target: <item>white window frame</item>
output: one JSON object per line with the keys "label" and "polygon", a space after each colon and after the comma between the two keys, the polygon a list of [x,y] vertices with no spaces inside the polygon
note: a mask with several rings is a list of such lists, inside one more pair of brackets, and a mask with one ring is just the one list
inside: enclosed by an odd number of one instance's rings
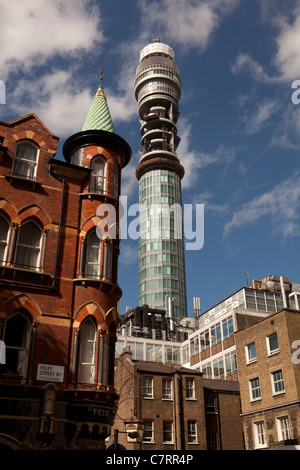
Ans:
{"label": "white window frame", "polygon": [[[84,272],[84,276],[87,278],[95,279],[99,279],[100,277],[101,254],[102,252],[102,240],[98,237],[97,236],[96,228],[95,230],[93,230],[89,233],[88,234],[86,238],[86,252]],[[89,250],[96,250],[97,246],[98,248],[97,255],[98,255],[97,259],[92,259],[94,260],[90,261],[89,262],[88,255]],[[94,235],[96,235],[96,236],[99,241],[99,246],[94,244],[90,244],[89,239]],[[92,274],[89,271],[89,267],[94,266],[98,273]]]}
{"label": "white window frame", "polygon": [[173,398],[173,394],[172,379],[166,378],[162,378],[162,399],[165,400],[172,400]]}
{"label": "white window frame", "polygon": [[258,422],[254,422],[253,425],[254,437],[255,449],[268,447],[267,446],[267,442],[265,428],[264,421],[260,421]]}
{"label": "white window frame", "polygon": [[207,399],[206,408],[206,412],[210,414],[216,414],[217,412],[217,397],[208,397]]}
{"label": "white window frame", "polygon": [[[266,337],[267,346],[268,356],[270,356],[278,353],[279,351],[278,335],[277,332],[274,332]],[[270,338],[276,334],[278,347],[275,349],[271,349],[270,344]]]}
{"label": "white window frame", "polygon": [[153,377],[147,376],[143,376],[143,398],[148,399],[152,399],[154,398],[153,391]]}
{"label": "white window frame", "polygon": [[194,378],[188,377],[186,377],[186,399],[189,400],[195,400],[195,382]]}
{"label": "white window frame", "polygon": [[[251,402],[261,400],[261,389],[260,384],[259,377],[256,377],[249,380],[249,386],[250,400]],[[253,392],[255,392],[255,390],[259,390],[259,396],[257,396],[255,397]],[[258,381],[258,386],[254,387],[251,385],[255,382],[253,381]]]}
{"label": "white window frame", "polygon": [[[14,154],[12,170],[12,175],[13,175],[21,177],[32,180],[35,180],[36,178],[38,164],[40,147],[39,149],[39,147],[35,142],[27,140],[22,140],[17,142]],[[36,156],[35,160],[28,160],[25,158],[21,156],[17,156],[18,152],[18,147],[22,146],[20,145],[25,145],[33,147],[36,151]],[[23,174],[16,173],[16,168],[15,168],[18,161],[24,162],[22,163],[26,166],[26,161],[28,166],[25,168],[31,168],[29,167],[34,166],[34,168],[32,176],[27,176],[26,174],[22,175]]]}
{"label": "white window frame", "polygon": [[291,429],[290,424],[289,416],[287,415],[283,415],[285,416],[280,416],[276,417],[276,423],[277,427],[278,439],[279,441],[283,441],[287,440],[292,439]]}
{"label": "white window frame", "polygon": [[[143,443],[149,443],[153,444],[154,442],[154,421],[150,419],[143,419],[145,426],[143,437]],[[148,437],[146,434],[146,433],[150,434]]]}
{"label": "white window frame", "polygon": [[[245,346],[246,359],[246,363],[249,364],[256,362],[257,362],[257,355],[255,342],[253,341]],[[253,344],[255,348],[255,357],[250,357],[249,351],[250,353],[250,348]]]}
{"label": "white window frame", "polygon": [[198,444],[197,429],[197,421],[195,420],[188,420],[187,424],[188,438],[188,444]]}
{"label": "white window frame", "polygon": [[[285,393],[285,389],[283,375],[282,369],[280,369],[273,372],[271,372],[271,376],[272,390],[273,395],[277,395]],[[281,390],[277,390],[276,392],[276,384],[282,383],[283,387],[283,389]],[[275,381],[275,374],[281,374],[281,377]]]}

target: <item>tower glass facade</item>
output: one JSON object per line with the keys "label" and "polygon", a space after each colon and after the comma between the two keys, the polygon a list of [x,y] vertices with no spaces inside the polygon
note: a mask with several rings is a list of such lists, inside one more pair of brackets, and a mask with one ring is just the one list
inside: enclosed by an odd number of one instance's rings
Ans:
{"label": "tower glass facade", "polygon": [[136,173],[139,183],[140,223],[139,258],[139,305],[148,304],[151,308],[165,309],[175,317],[187,317],[185,267],[184,245],[182,223],[182,210],[181,181],[184,171],[175,152],[180,140],[177,134],[178,104],[181,94],[181,84],[179,72],[174,60],[174,53],[170,47],[156,40],[153,44],[149,44],[141,52],[135,83],[135,95],[138,102],[141,127],[141,140],[140,161]]}

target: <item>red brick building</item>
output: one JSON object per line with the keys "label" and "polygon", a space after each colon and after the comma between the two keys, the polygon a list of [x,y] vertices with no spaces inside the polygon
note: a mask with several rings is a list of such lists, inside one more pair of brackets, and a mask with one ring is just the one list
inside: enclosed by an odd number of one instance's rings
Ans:
{"label": "red brick building", "polygon": [[[5,344],[5,357],[0,366],[0,445],[16,448],[23,442],[45,442],[53,448],[64,448],[77,431],[89,447],[102,448],[113,422],[118,397],[114,389],[114,351],[118,313],[117,305],[122,293],[117,281],[117,269],[119,250],[118,225],[118,200],[120,191],[121,171],[131,158],[131,150],[128,144],[115,133],[102,87],[99,87],[82,130],[67,139],[63,147],[64,160],[55,159],[59,139],[33,113],[10,122],[0,122],[0,335],[1,345]],[[107,233],[107,214],[104,203],[116,208],[116,237],[111,229]]]}

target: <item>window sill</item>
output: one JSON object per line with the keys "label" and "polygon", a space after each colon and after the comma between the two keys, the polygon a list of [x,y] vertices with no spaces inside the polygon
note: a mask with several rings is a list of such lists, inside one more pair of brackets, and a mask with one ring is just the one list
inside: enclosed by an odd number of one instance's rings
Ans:
{"label": "window sill", "polygon": [[97,197],[99,196],[106,199],[111,199],[115,201],[118,201],[118,196],[115,195],[106,191],[88,190],[86,190],[86,191],[79,194],[79,196],[83,197],[87,197],[88,199],[92,199],[92,197]]}
{"label": "window sill", "polygon": [[86,285],[84,284],[91,283],[106,284],[113,287],[120,289],[119,285],[116,283],[115,282],[103,277],[97,277],[99,278],[93,277],[76,277],[78,278],[74,278],[73,281],[75,283],[80,283],[84,286]]}
{"label": "window sill", "polygon": [[42,183],[42,182],[34,178],[28,178],[23,176],[15,175],[11,173],[12,174],[8,174],[4,175],[7,180],[11,183],[15,180],[17,181],[29,183],[35,187],[37,185],[41,185]]}
{"label": "window sill", "polygon": [[257,358],[255,358],[255,359],[247,361],[246,364],[247,366],[253,364],[257,363]]}
{"label": "window sill", "polygon": [[197,401],[197,399],[195,398],[190,398],[186,397],[185,399],[188,401]]}
{"label": "window sill", "polygon": [[268,356],[266,357],[271,357],[280,353],[280,350],[278,349],[275,350],[271,352],[268,352]]}
{"label": "window sill", "polygon": [[173,402],[173,398],[162,398],[162,402],[163,401]]}
{"label": "window sill", "polygon": [[146,444],[155,445],[155,441],[142,441],[142,444]]}
{"label": "window sill", "polygon": [[285,390],[277,392],[273,392],[272,395],[274,397],[281,396],[285,394]]}
{"label": "window sill", "polygon": [[1,263],[0,268],[2,270],[9,270],[11,273],[12,271],[14,276],[17,273],[21,273],[32,274],[37,275],[41,277],[45,276],[46,277],[52,277],[52,274],[48,272],[46,272],[40,269],[36,269],[22,268],[17,266],[11,265],[2,265]]}
{"label": "window sill", "polygon": [[142,396],[143,399],[148,400],[153,400],[156,398],[152,397]]}
{"label": "window sill", "polygon": [[251,399],[250,398],[250,403],[255,403],[261,401],[262,399],[260,396],[259,398]]}

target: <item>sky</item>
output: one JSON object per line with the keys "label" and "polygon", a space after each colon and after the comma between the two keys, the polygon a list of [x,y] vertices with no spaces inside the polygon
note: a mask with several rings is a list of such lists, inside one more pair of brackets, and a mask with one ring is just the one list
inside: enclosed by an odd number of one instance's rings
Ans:
{"label": "sky", "polygon": [[[204,204],[204,243],[200,250],[186,250],[186,268],[188,315],[193,317],[193,297],[200,297],[202,312],[254,279],[260,279],[268,274],[287,277],[294,283],[300,283],[299,263],[300,223],[300,112],[300,54],[300,0],[98,0],[0,0],[0,78],[6,85],[6,104],[0,104],[0,120],[9,121],[32,112],[60,139],[56,158],[62,159],[62,145],[69,136],[80,131],[99,83],[100,67],[104,74],[103,84],[116,133],[128,142],[132,150],[132,160],[122,173],[122,195],[127,196],[129,205],[138,203],[138,183],[135,177],[135,169],[139,162],[140,132],[137,104],[134,97],[134,79],[141,49],[158,37],[173,49],[182,80],[182,95],[179,105],[178,134],[182,140],[176,152],[185,170],[182,186],[183,204],[191,204],[195,215],[197,204]],[[138,240],[121,240],[118,281],[123,293],[120,303],[120,313],[138,305]]]}

